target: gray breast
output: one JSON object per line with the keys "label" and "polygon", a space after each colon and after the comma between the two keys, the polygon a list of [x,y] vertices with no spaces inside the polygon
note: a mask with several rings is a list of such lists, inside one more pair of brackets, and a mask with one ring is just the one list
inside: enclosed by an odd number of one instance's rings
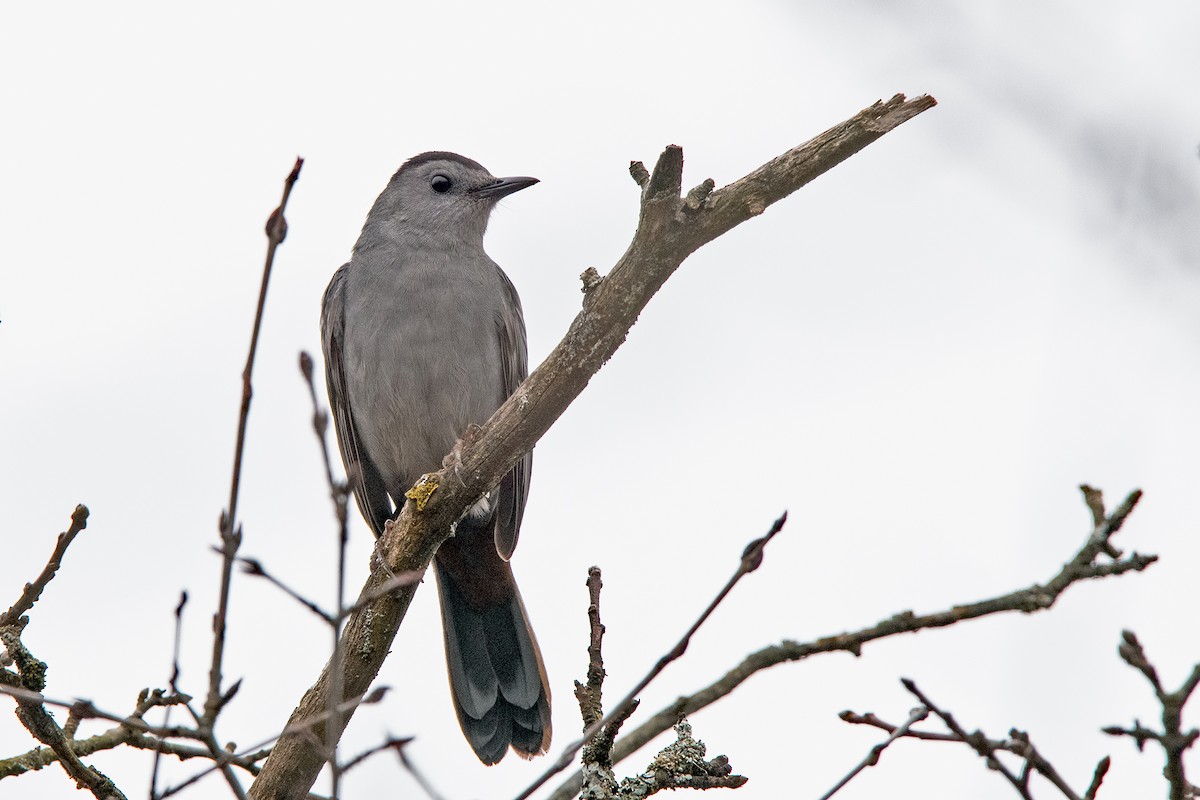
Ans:
{"label": "gray breast", "polygon": [[436,253],[425,253],[402,264],[381,259],[377,250],[366,263],[351,263],[346,296],[346,386],[366,454],[377,467],[394,500],[425,472],[441,468],[441,461],[470,423],[483,423],[505,398],[496,323],[504,297],[497,268],[485,255],[468,261]]}

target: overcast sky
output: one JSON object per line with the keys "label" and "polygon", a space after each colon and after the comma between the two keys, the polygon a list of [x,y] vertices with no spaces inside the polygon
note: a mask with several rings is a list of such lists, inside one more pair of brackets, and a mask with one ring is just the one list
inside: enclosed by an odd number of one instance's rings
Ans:
{"label": "overcast sky", "polygon": [[[0,38],[0,367],[0,506],[4,513],[0,600],[5,608],[40,568],[77,502],[89,505],[92,519],[32,617],[24,641],[50,668],[48,693],[126,713],[142,687],[167,684],[177,593],[188,589],[181,688],[204,695],[219,561],[211,550],[227,494],[242,370],[265,247],[262,227],[296,155],[306,157],[273,277],[255,378],[242,497],[245,550],[314,598],[331,602],[335,534],[296,356],[318,352],[319,296],[349,252],[371,203],[400,162],[428,148],[461,151],[500,175],[534,174],[542,183],[505,201],[494,216],[486,245],[522,293],[534,365],[552,348],[580,307],[579,272],[610,269],[633,233],[638,192],[626,169],[672,142],[685,148],[685,184],[728,182],[883,97],[932,93],[939,105],[688,260],[650,305],[624,346],[538,446],[530,501],[514,566],[546,657],[554,696],[555,753],[579,730],[570,684],[586,671],[586,567],[602,566],[610,696],[622,695],[674,641],[732,571],[743,546],[786,508],[792,520],[767,557],[644,698],[652,710],[715,679],[753,648],[861,628],[900,611],[932,612],[1047,580],[1084,541],[1090,526],[1077,484],[1100,486],[1113,504],[1137,486],[1147,494],[1117,544],[1163,556],[1147,573],[1075,587],[1047,614],[987,619],[771,669],[693,719],[697,735],[751,779],[740,798],[819,797],[882,737],[836,720],[845,707],[901,721],[914,704],[897,679],[910,676],[968,726],[999,736],[1019,726],[1081,791],[1103,754],[1115,759],[1103,797],[1161,796],[1161,754],[1101,735],[1100,726],[1159,718],[1146,682],[1115,655],[1121,629],[1134,629],[1172,688],[1200,661],[1195,625],[1200,381],[1200,59],[1195,44],[1200,12],[1194,3],[616,2],[576,11],[569,3],[207,4],[191,13],[163,3],[30,4],[9,8]],[[379,680],[399,689],[356,716],[344,741],[350,755],[390,734],[416,736],[411,754],[449,800],[509,798],[545,768],[514,759],[483,769],[461,738],[448,697],[434,591],[422,588]],[[323,625],[272,588],[238,578],[225,670],[245,683],[218,731],[247,746],[278,731],[329,652]],[[965,748],[901,742],[838,797],[1012,797],[1014,792]],[[378,758],[346,779],[345,797],[417,796],[392,759]],[[88,758],[135,797],[145,797],[149,757],[123,751]],[[0,784],[0,798],[73,797],[71,783],[57,768]],[[350,557],[353,587],[365,578],[371,534],[356,516]],[[0,715],[0,758],[34,745],[8,713]],[[226,787],[210,778],[191,797],[226,797]],[[641,770],[651,748],[619,769]],[[170,763],[176,781],[195,767]]]}

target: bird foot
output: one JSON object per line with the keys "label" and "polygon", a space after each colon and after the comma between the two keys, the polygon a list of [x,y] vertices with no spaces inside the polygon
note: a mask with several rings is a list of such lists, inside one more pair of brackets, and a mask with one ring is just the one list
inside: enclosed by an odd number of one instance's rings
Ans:
{"label": "bird foot", "polygon": [[454,475],[462,482],[459,472],[461,465],[461,456],[463,449],[477,441],[482,430],[481,426],[472,422],[458,439],[450,452],[443,458],[442,467],[446,469],[451,469]]}

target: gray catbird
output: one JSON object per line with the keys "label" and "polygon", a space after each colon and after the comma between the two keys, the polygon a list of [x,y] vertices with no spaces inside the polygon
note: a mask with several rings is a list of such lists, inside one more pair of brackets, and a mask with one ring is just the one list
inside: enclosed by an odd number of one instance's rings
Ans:
{"label": "gray catbird", "polygon": [[[527,375],[526,333],[518,294],[508,278],[482,247],[490,213],[500,198],[538,182],[530,177],[496,178],[475,161],[450,152],[429,152],[411,158],[392,177],[370,211],[349,262],[336,271],[323,300],[322,335],[328,389],[342,455],[360,510],[377,536],[404,501],[404,494],[424,473],[436,470],[470,424],[485,422]],[[451,690],[460,725],[470,745],[484,764],[498,763],[510,747],[526,758],[546,752],[551,738],[550,694],[542,658],[508,561],[516,546],[531,473],[529,454],[460,523],[434,556]]]}

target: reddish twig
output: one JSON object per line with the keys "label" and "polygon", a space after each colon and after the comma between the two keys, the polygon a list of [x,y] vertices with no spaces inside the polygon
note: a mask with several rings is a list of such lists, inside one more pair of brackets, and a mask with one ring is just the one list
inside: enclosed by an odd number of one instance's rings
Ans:
{"label": "reddish twig", "polygon": [[268,246],[247,360],[242,376],[243,385],[228,506],[221,516],[220,527],[223,560],[218,608],[213,621],[213,650],[209,678],[209,687],[203,715],[204,724],[211,728],[222,705],[222,668],[230,589],[234,560],[241,541],[241,531],[236,522],[239,492],[247,424],[252,392],[252,374],[265,305],[266,295],[276,250],[286,237],[287,227],[284,212],[293,187],[298,179],[304,159],[298,158],[285,181],[281,203],[270,215],[266,227]]}

